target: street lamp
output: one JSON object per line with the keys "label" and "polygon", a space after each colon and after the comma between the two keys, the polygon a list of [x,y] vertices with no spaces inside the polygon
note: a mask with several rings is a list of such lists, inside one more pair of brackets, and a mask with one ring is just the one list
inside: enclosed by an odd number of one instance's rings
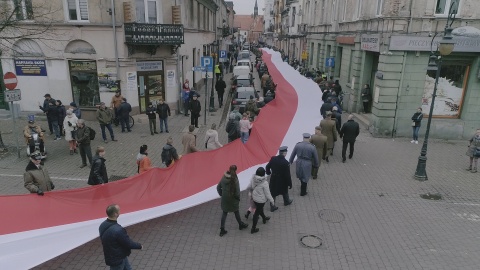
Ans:
{"label": "street lamp", "polygon": [[[215,76],[215,68],[217,64],[216,59],[217,61],[217,57],[218,49],[217,50],[218,45],[217,41],[215,41],[211,44],[213,48],[213,52],[214,51],[212,54],[213,58],[214,71],[213,72],[212,81],[211,93],[209,103],[209,112],[215,112],[216,110],[214,104],[214,84],[215,80],[213,80],[213,79]],[[214,79],[218,80],[218,78],[216,78]]]}
{"label": "street lamp", "polygon": [[[455,18],[456,10],[453,10],[453,6],[455,5],[455,1],[452,1],[449,11],[449,13],[446,24],[443,38],[439,42],[436,53],[431,48],[431,53],[429,58],[429,62],[427,68],[428,71],[436,71],[435,83],[431,101],[427,124],[424,141],[422,146],[421,153],[418,159],[416,170],[414,175],[415,179],[420,181],[424,181],[428,180],[426,169],[428,139],[429,135],[435,100],[441,69],[442,61],[442,56],[446,56],[452,53],[455,45],[452,34],[453,28],[451,27]],[[433,47],[433,43],[436,35],[432,38],[431,47]]]}

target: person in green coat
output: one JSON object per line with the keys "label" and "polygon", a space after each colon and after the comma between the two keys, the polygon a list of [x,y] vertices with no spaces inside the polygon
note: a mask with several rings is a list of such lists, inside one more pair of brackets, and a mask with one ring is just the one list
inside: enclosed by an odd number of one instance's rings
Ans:
{"label": "person in green coat", "polygon": [[221,207],[223,212],[221,220],[221,227],[220,236],[226,235],[225,224],[226,218],[229,212],[234,212],[237,221],[239,225],[239,229],[241,230],[248,227],[248,224],[242,222],[239,212],[240,190],[238,178],[236,173],[237,167],[236,165],[231,165],[228,171],[224,175],[217,186],[217,191],[221,198]]}

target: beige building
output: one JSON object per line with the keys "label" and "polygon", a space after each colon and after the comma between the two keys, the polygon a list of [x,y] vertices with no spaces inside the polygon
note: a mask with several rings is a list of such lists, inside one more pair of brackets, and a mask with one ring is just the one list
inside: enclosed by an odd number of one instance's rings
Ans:
{"label": "beige building", "polygon": [[[73,101],[81,107],[86,118],[91,118],[96,106],[102,101],[109,104],[115,90],[120,89],[136,113],[143,112],[149,102],[157,103],[159,99],[164,99],[173,108],[182,109],[177,106],[180,95],[182,81],[188,78],[192,83],[201,81],[201,76],[192,71],[192,66],[199,66],[201,57],[223,48],[225,38],[223,29],[230,13],[224,0],[13,0],[2,1],[2,8],[13,14],[14,27],[0,33],[1,63],[3,73],[12,72],[16,74],[18,79],[18,87],[22,92],[22,100],[18,103],[22,111],[38,111],[38,102],[43,102],[43,94],[50,93],[53,98],[62,100],[66,105]],[[115,8],[115,27],[112,18],[112,2]],[[23,29],[28,29],[33,35],[19,33]],[[20,35],[11,35],[14,31]]]}

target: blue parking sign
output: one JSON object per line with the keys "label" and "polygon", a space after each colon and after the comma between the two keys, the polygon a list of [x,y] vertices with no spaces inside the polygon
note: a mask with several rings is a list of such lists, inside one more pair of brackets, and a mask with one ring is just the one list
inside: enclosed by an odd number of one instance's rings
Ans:
{"label": "blue parking sign", "polygon": [[220,50],[220,52],[219,57],[222,58],[227,58],[227,51],[223,50]]}
{"label": "blue parking sign", "polygon": [[207,68],[207,72],[213,72],[213,58],[211,57],[201,57],[201,65],[202,67],[206,67]]}

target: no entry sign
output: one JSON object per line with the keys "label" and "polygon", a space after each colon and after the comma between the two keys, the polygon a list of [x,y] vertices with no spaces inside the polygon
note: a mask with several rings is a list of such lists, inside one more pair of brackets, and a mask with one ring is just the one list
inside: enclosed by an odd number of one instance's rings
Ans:
{"label": "no entry sign", "polygon": [[14,90],[16,87],[18,82],[17,78],[15,74],[11,72],[7,72],[4,76],[4,81],[6,88],[10,90]]}

